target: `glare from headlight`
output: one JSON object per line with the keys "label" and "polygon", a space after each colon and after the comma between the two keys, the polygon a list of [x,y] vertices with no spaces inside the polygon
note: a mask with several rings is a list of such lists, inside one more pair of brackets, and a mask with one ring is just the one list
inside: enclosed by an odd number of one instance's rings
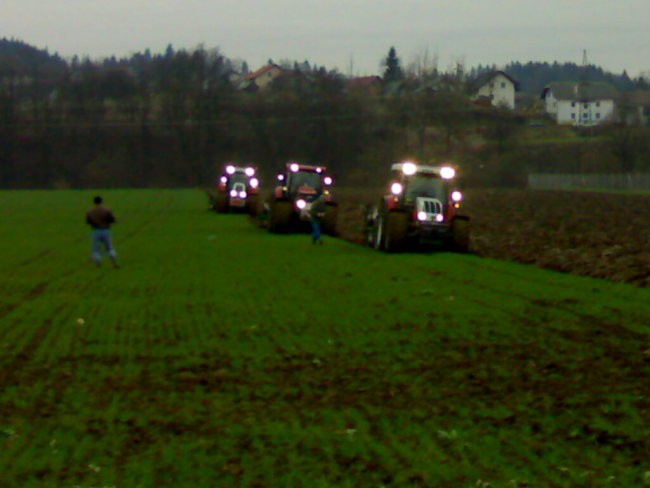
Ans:
{"label": "glare from headlight", "polygon": [[454,191],[451,193],[451,197],[454,202],[460,202],[462,199],[462,193],[459,191]]}
{"label": "glare from headlight", "polygon": [[402,172],[406,175],[408,176],[413,175],[417,172],[417,165],[411,162],[404,162],[402,166]]}
{"label": "glare from headlight", "polygon": [[257,188],[259,185],[259,180],[256,178],[251,178],[249,182],[252,189],[253,188]]}
{"label": "glare from headlight", "polygon": [[222,176],[220,179],[220,182],[223,183],[227,183],[228,179],[226,176]]}
{"label": "glare from headlight", "polygon": [[228,165],[226,168],[226,172],[229,174],[234,174],[236,170],[235,166],[231,165]]}
{"label": "glare from headlight", "polygon": [[296,201],[296,204],[297,208],[301,210],[305,208],[306,206],[306,201],[304,200],[300,199]]}
{"label": "glare from headlight", "polygon": [[255,169],[251,167],[247,167],[245,170],[245,174],[250,177],[252,177],[255,173]]}
{"label": "glare from headlight", "polygon": [[455,169],[451,167],[442,167],[440,170],[440,176],[444,179],[451,179],[455,177]]}
{"label": "glare from headlight", "polygon": [[238,198],[245,199],[247,197],[247,193],[244,191],[240,191],[238,195],[240,197]]}
{"label": "glare from headlight", "polygon": [[393,193],[395,195],[399,195],[402,193],[403,189],[402,184],[398,182],[394,182],[391,186],[391,193]]}
{"label": "glare from headlight", "polygon": [[293,172],[298,172],[300,168],[298,164],[296,163],[292,163],[290,166],[290,170]]}
{"label": "glare from headlight", "polygon": [[323,179],[323,183],[326,185],[331,185],[333,182],[332,178],[328,176],[327,176]]}
{"label": "glare from headlight", "polygon": [[442,222],[444,220],[444,216],[441,214],[436,214],[435,219],[438,222]]}
{"label": "glare from headlight", "polygon": [[230,196],[234,198],[237,197],[238,192],[234,189],[230,191]]}
{"label": "glare from headlight", "polygon": [[423,211],[419,211],[417,215],[417,219],[420,221],[426,221],[427,219],[427,213]]}

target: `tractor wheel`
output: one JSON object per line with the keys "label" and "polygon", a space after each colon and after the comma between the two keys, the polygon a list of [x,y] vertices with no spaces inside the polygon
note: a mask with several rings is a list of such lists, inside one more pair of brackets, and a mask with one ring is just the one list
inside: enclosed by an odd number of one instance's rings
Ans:
{"label": "tractor wheel", "polygon": [[270,205],[269,226],[269,231],[273,233],[288,233],[292,209],[290,202],[282,201],[275,201]]}
{"label": "tractor wheel", "polygon": [[452,233],[451,240],[451,250],[455,252],[466,253],[469,251],[470,243],[470,237],[469,220],[466,218],[462,218],[458,217],[453,220],[451,229]]}
{"label": "tractor wheel", "polygon": [[254,217],[258,215],[259,211],[259,200],[257,195],[253,195],[255,196],[250,196],[247,201],[247,211],[250,216]]}
{"label": "tractor wheel", "polygon": [[402,212],[389,212],[385,215],[383,236],[384,242],[384,248],[388,253],[401,252],[406,248],[409,219],[409,214]]}
{"label": "tractor wheel", "polygon": [[326,205],[324,216],[322,220],[322,224],[323,232],[328,235],[333,236],[337,236],[337,225],[338,207],[334,205]]}
{"label": "tractor wheel", "polygon": [[214,203],[214,209],[219,213],[224,213],[228,212],[229,203],[227,194],[222,193],[217,193]]}

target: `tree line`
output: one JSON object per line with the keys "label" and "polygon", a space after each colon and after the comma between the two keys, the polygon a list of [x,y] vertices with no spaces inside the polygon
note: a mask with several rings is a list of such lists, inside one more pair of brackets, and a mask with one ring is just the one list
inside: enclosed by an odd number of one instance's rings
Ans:
{"label": "tree line", "polygon": [[405,157],[427,162],[450,160],[466,165],[473,184],[516,184],[527,169],[536,164],[532,152],[522,162],[516,136],[526,127],[526,119],[520,115],[473,105],[465,92],[465,76],[457,70],[446,73],[429,70],[404,70],[394,48],[386,55],[384,77],[371,78],[359,85],[337,72],[303,62],[281,62],[285,73],[264,90],[241,90],[240,82],[250,72],[245,62],[227,58],[218,50],[200,46],[191,50],[168,48],[164,53],[138,52],[127,58],[95,60],[87,58],[66,60],[18,41],[0,39],[0,186],[4,188],[164,187],[209,185],[224,162],[235,161],[258,164],[267,179],[287,160],[294,159],[328,165],[343,185],[381,184],[390,163]]}

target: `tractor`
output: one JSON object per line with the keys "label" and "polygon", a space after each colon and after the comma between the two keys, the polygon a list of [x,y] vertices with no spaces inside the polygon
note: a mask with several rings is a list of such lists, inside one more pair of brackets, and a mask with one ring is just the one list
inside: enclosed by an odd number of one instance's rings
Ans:
{"label": "tractor", "polygon": [[366,234],[368,246],[391,253],[404,251],[410,249],[436,246],[458,252],[467,252],[469,248],[469,217],[461,214],[461,206],[463,195],[456,185],[456,168],[449,165],[434,166],[417,164],[410,161],[392,164],[389,190],[367,214]]}
{"label": "tractor", "polygon": [[258,214],[259,196],[259,181],[256,176],[257,168],[251,165],[243,166],[239,166],[232,164],[227,164],[218,180],[217,191],[213,201],[213,207],[217,212],[222,213],[237,211],[244,211],[254,216]]}
{"label": "tractor", "polygon": [[305,164],[293,161],[287,163],[283,171],[277,174],[277,185],[265,207],[268,213],[268,230],[273,233],[287,233],[293,231],[299,231],[308,229],[311,216],[310,211],[311,203],[321,196],[325,199],[325,212],[322,221],[323,232],[330,235],[336,235],[336,224],[338,207],[331,194],[331,187],[334,179],[326,173],[327,167],[319,165]]}

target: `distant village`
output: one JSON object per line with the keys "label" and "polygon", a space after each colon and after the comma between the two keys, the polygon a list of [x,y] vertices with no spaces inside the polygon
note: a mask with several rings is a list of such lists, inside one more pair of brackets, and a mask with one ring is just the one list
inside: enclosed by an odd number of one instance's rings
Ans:
{"label": "distant village", "polygon": [[[621,93],[610,83],[599,81],[577,81],[550,82],[539,94],[538,108],[556,123],[580,127],[592,127],[607,123],[620,122],[630,125],[650,125],[650,90],[639,90],[628,93]],[[530,98],[526,99],[524,108],[517,95],[520,90],[519,82],[503,70],[489,70],[465,81],[465,91],[474,104],[481,106],[491,106],[509,110],[530,109]],[[301,76],[299,70],[284,68],[277,64],[268,64],[243,76],[234,76],[233,80],[240,90],[250,91],[267,90],[276,79]],[[349,90],[363,90],[377,94],[384,93],[396,93],[407,88],[407,84],[397,81],[386,86],[380,76],[352,77],[346,81]],[[436,90],[435,83],[426,88],[430,90]]]}

